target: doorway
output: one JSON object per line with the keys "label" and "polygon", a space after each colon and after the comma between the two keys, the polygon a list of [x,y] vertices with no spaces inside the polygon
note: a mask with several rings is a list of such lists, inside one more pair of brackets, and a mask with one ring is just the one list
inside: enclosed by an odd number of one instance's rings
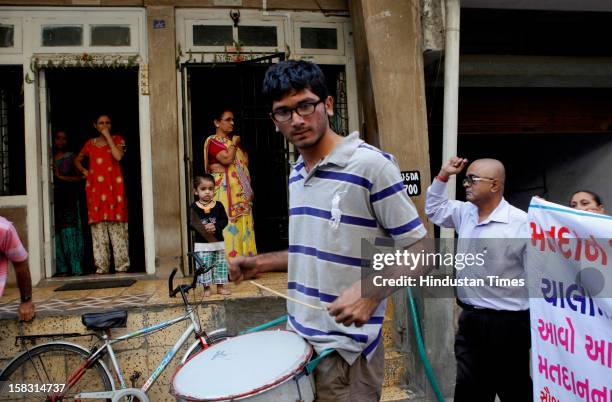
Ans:
{"label": "doorway", "polygon": [[26,195],[25,147],[24,134],[23,80],[23,69],[21,65],[1,65],[0,70],[0,196]]}
{"label": "doorway", "polygon": [[[191,125],[192,171],[194,176],[204,172],[203,149],[206,138],[215,132],[213,122],[217,110],[221,107],[229,108],[235,115],[235,133],[241,136],[241,142],[249,157],[249,168],[253,189],[255,195],[253,209],[255,232],[258,252],[263,252],[282,249],[288,247],[287,218],[287,179],[289,171],[287,143],[280,134],[275,132],[268,116],[269,107],[261,95],[262,83],[268,64],[245,63],[227,64],[204,64],[190,65],[186,67],[190,105]],[[187,202],[194,201],[189,178]]]}
{"label": "doorway", "polygon": [[[112,134],[120,133],[126,142],[126,154],[121,163],[125,183],[126,195],[128,203],[130,272],[145,272],[142,195],[141,186],[141,164],[140,147],[138,70],[134,68],[111,69],[107,68],[66,68],[44,70],[47,92],[49,139],[47,144],[53,144],[52,135],[59,131],[65,131],[69,139],[68,150],[77,154],[87,140],[98,135],[92,125],[98,114],[108,114],[112,121]],[[81,194],[81,224],[84,236],[84,254],[83,269],[85,274],[94,272],[91,233],[87,224],[87,213],[83,190]],[[53,188],[49,191],[53,199]]]}
{"label": "doorway", "polygon": [[[254,194],[253,212],[256,242],[258,253],[287,249],[288,245],[288,193],[287,182],[291,167],[291,147],[281,134],[275,131],[269,116],[270,104],[262,97],[262,86],[265,73],[271,65],[249,62],[220,64],[204,63],[184,65],[184,75],[186,73],[191,137],[189,144],[191,148],[190,157],[191,166],[186,166],[186,172],[190,172],[187,184],[187,203],[194,201],[192,189],[192,176],[200,174],[204,171],[203,150],[205,139],[215,133],[213,121],[215,113],[220,107],[232,110],[235,116],[235,132],[241,136],[241,142],[249,156],[249,167]],[[335,101],[335,112],[331,127],[341,135],[348,135],[348,104],[346,92],[346,77],[344,65],[320,65],[326,77],[328,89]]]}

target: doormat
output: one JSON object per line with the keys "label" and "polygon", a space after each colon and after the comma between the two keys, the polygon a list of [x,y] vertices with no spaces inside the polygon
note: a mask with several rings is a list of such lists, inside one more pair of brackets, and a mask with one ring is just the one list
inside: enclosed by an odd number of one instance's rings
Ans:
{"label": "doormat", "polygon": [[133,279],[111,279],[109,280],[86,281],[82,281],[67,283],[54,290],[57,291],[62,291],[81,290],[96,289],[111,288],[124,287],[128,287],[137,282],[137,280]]}

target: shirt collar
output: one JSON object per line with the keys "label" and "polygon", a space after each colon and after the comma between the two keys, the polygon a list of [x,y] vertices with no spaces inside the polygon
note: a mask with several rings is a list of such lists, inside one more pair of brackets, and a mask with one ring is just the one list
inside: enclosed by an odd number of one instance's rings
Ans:
{"label": "shirt collar", "polygon": [[[319,167],[328,164],[333,164],[341,167],[345,167],[355,151],[364,141],[359,138],[359,133],[355,131],[341,140],[334,148],[317,166]],[[298,171],[305,171],[304,162],[302,157],[300,154],[294,166],[298,166],[302,167]]]}
{"label": "shirt collar", "polygon": [[471,203],[472,207],[471,214],[474,219],[477,225],[484,225],[493,222],[505,223],[505,224],[509,223],[510,205],[506,200],[502,197],[501,201],[488,218],[478,224],[478,210],[477,206]]}
{"label": "shirt collar", "polygon": [[359,132],[354,132],[349,135],[343,138],[341,142],[336,145],[330,154],[325,157],[320,164],[321,166],[327,164],[332,164],[336,165],[340,167],[345,167],[348,163],[355,151],[363,142],[359,137]]}

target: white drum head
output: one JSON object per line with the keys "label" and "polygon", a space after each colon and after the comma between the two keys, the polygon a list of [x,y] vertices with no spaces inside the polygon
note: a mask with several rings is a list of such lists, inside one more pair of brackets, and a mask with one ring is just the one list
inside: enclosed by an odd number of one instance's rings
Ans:
{"label": "white drum head", "polygon": [[176,371],[172,384],[172,392],[175,396],[192,400],[209,401],[237,399],[254,395],[280,384],[302,370],[312,355],[312,347],[298,335],[292,332],[283,330],[256,332],[235,337],[214,345],[196,355]]}

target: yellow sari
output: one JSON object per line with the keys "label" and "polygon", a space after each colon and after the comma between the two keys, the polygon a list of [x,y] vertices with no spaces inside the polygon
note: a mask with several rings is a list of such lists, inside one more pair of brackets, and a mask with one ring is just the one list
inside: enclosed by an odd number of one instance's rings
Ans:
{"label": "yellow sari", "polygon": [[246,256],[252,256],[257,254],[255,239],[252,210],[253,191],[251,186],[248,165],[248,156],[241,148],[237,146],[235,160],[229,165],[223,165],[225,173],[210,172],[209,165],[209,157],[211,149],[215,151],[226,150],[232,143],[229,138],[214,135],[207,138],[204,145],[204,159],[205,171],[213,175],[215,179],[215,200],[221,202],[224,206],[229,219],[229,223],[223,232],[227,257]]}

